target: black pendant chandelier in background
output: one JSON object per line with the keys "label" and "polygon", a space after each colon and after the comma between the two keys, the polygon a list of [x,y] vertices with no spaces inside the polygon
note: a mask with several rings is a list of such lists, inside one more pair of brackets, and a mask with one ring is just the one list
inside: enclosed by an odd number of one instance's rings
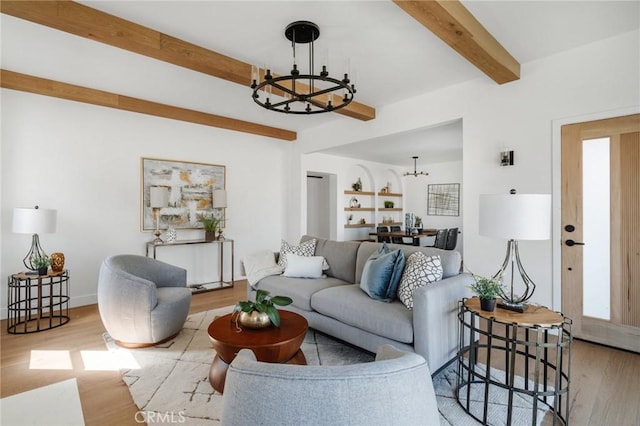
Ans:
{"label": "black pendant chandelier in background", "polygon": [[417,159],[420,157],[416,156],[413,156],[414,164],[414,171],[412,172],[407,172],[402,175],[405,176],[412,176],[416,177],[420,175],[428,176],[430,174],[428,173],[423,171],[417,172]]}
{"label": "black pendant chandelier in background", "polygon": [[[314,75],[314,41],[319,38],[320,32],[319,28],[316,24],[306,21],[298,21],[288,25],[285,30],[285,36],[292,42],[293,54],[293,67],[289,75],[274,77],[270,69],[266,69],[263,82],[259,82],[260,76],[260,69],[256,67],[252,70],[252,79],[253,99],[259,105],[269,110],[291,114],[312,114],[330,112],[345,107],[351,102],[356,91],[354,84],[350,84],[348,73],[344,73],[344,78],[340,80],[330,77],[326,65],[322,65],[322,70],[319,75]],[[296,44],[304,44],[309,43],[309,69],[308,74],[301,74],[298,68],[296,60]]]}

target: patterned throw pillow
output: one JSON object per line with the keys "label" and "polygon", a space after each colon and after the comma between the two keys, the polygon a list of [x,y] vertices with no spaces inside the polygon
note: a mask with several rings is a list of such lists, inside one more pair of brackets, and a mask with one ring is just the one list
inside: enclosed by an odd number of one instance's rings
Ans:
{"label": "patterned throw pillow", "polygon": [[287,266],[287,254],[292,253],[301,256],[312,256],[315,254],[315,250],[317,241],[316,239],[311,239],[297,246],[293,246],[288,243],[284,240],[281,241],[281,247],[278,261],[278,265],[282,268],[283,272]]}
{"label": "patterned throw pillow", "polygon": [[413,295],[414,290],[418,288],[440,280],[442,279],[443,271],[440,256],[427,256],[422,252],[418,251],[413,253],[407,258],[405,267],[398,290],[398,298],[407,308],[412,309],[414,300]]}

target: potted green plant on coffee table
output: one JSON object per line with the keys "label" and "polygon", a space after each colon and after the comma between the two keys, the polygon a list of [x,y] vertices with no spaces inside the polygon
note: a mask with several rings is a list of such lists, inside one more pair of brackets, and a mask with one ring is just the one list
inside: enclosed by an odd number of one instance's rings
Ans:
{"label": "potted green plant on coffee table", "polygon": [[263,328],[272,324],[278,328],[280,325],[280,317],[275,305],[284,306],[291,304],[293,302],[291,298],[284,296],[269,296],[270,292],[263,290],[257,290],[256,294],[255,301],[238,301],[234,308],[232,318],[235,317],[237,322],[246,327],[253,328]]}

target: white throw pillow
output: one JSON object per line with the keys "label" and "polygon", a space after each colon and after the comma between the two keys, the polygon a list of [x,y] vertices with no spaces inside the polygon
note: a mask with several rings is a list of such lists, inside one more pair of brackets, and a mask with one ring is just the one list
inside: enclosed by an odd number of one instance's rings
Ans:
{"label": "white throw pillow", "polygon": [[283,274],[285,277],[300,278],[321,278],[323,273],[322,269],[324,257],[320,256],[302,256],[291,253],[287,254],[287,265]]}
{"label": "white throw pillow", "polygon": [[413,253],[407,258],[404,271],[398,289],[398,298],[407,308],[412,309],[414,300],[413,293],[417,288],[424,286],[442,279],[443,271],[440,256],[426,256],[421,250]]}

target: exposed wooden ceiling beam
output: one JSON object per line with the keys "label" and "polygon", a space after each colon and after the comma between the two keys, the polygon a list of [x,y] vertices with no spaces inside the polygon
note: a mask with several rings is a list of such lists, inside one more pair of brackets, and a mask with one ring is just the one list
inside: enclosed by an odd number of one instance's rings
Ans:
{"label": "exposed wooden ceiling beam", "polygon": [[94,89],[18,73],[0,68],[0,87],[91,104],[155,116],[247,133],[291,141],[295,140],[297,136],[296,132],[202,112],[149,101]]}
{"label": "exposed wooden ceiling beam", "polygon": [[520,64],[509,53],[458,0],[417,1],[405,0],[392,0],[401,8],[496,82],[501,84],[520,79]]}
{"label": "exposed wooden ceiling beam", "polygon": [[[1,0],[0,5],[0,12],[123,49],[129,51],[147,56],[249,87],[251,83],[251,64],[246,63],[140,25],[71,1],[11,1]],[[334,112],[364,121],[375,119],[375,108],[353,101],[350,105]]]}

